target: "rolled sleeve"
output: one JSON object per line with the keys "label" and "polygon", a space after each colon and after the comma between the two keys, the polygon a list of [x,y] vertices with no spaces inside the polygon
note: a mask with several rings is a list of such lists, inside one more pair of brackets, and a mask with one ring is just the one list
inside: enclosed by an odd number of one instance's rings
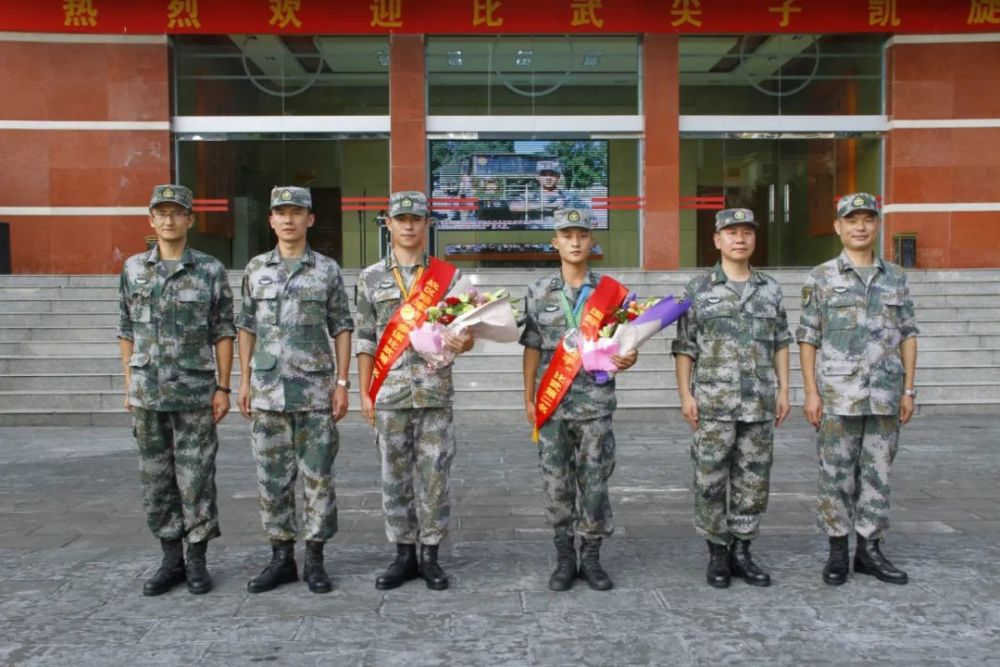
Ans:
{"label": "rolled sleeve", "polygon": [[235,321],[235,327],[245,330],[252,334],[256,335],[256,304],[251,295],[249,273],[243,277],[241,289],[241,306],[240,311]]}
{"label": "rolled sleeve", "polygon": [[915,315],[915,309],[909,289],[904,277],[903,296],[903,304],[900,310],[900,333],[902,341],[920,334]]}
{"label": "rolled sleeve", "polygon": [[688,356],[694,360],[698,360],[697,330],[698,326],[696,309],[694,305],[694,294],[690,286],[685,289],[683,298],[691,301],[692,305],[681,317],[677,322],[675,339],[671,342],[671,352],[674,357],[680,354]]}
{"label": "rolled sleeve", "polygon": [[539,329],[535,315],[536,303],[536,299],[530,288],[525,297],[524,312],[524,319],[523,317],[524,328],[519,339],[519,343],[526,348],[540,350],[542,349],[543,338]]}
{"label": "rolled sleeve", "polygon": [[334,337],[345,331],[354,331],[354,321],[350,313],[349,303],[341,272],[337,271],[334,284],[329,296],[327,306],[327,325],[330,336]]}
{"label": "rolled sleeve", "polygon": [[116,332],[118,338],[129,340],[134,340],[134,337],[128,296],[128,284],[125,270],[123,270],[120,276],[119,295],[119,320]]}
{"label": "rolled sleeve", "polygon": [[220,266],[214,278],[212,305],[210,316],[210,332],[211,340],[215,343],[225,338],[235,338],[236,334],[234,323],[234,308],[232,291],[228,283],[228,279],[224,269]]}
{"label": "rolled sleeve", "polygon": [[796,333],[796,338],[799,343],[804,343],[819,348],[822,342],[822,333],[821,326],[822,318],[821,295],[814,275],[810,274],[805,280],[802,290],[802,306],[799,323]]}
{"label": "rolled sleeve", "polygon": [[356,307],[357,317],[355,324],[354,332],[356,343],[356,354],[366,354],[374,356],[377,349],[377,323],[376,312],[366,285],[364,276],[360,276],[357,285],[357,298]]}
{"label": "rolled sleeve", "polygon": [[781,289],[778,288],[777,318],[775,330],[774,347],[775,351],[780,350],[790,345],[792,341],[792,337],[788,327],[788,317],[783,305],[783,295]]}

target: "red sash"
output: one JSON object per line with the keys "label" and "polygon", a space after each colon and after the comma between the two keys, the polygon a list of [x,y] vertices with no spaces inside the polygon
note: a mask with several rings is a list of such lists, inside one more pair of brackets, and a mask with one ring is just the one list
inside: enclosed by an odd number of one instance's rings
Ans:
{"label": "red sash", "polygon": [[[535,401],[535,427],[532,440],[538,442],[538,431],[554,412],[572,384],[582,365],[580,350],[566,350],[561,339],[552,358],[539,383]],[[596,340],[602,327],[621,304],[628,294],[627,288],[608,276],[603,276],[594,291],[585,303],[580,324],[580,335],[589,340]]]}
{"label": "red sash", "polygon": [[368,392],[373,403],[391,367],[406,348],[410,345],[409,332],[418,327],[425,321],[427,309],[439,303],[445,296],[457,269],[454,265],[431,257],[428,266],[411,289],[410,297],[401,303],[387,325],[381,337],[376,351],[371,381]]}

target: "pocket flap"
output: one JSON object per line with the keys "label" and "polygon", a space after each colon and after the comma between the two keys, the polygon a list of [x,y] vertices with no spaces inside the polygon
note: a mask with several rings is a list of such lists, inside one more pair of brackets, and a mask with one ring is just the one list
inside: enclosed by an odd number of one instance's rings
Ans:
{"label": "pocket flap", "polygon": [[295,366],[304,371],[311,372],[316,372],[332,370],[333,366],[332,359],[328,356],[316,356],[306,355],[295,361]]}
{"label": "pocket flap", "polygon": [[269,370],[274,369],[277,363],[277,357],[263,350],[259,350],[254,353],[251,362],[252,368],[255,370]]}
{"label": "pocket flap", "polygon": [[268,286],[254,286],[252,293],[252,298],[256,300],[273,300],[278,298],[278,287],[270,285]]}
{"label": "pocket flap", "polygon": [[772,381],[776,378],[775,371],[775,367],[769,366],[757,365],[755,371],[758,378],[765,380]]}
{"label": "pocket flap", "polygon": [[210,301],[210,296],[207,292],[203,292],[196,290],[179,290],[177,296],[177,301],[188,303],[194,302],[199,303],[204,303]]}
{"label": "pocket flap", "polygon": [[851,361],[824,361],[821,366],[821,371],[823,375],[832,376],[845,376],[855,374],[859,369],[859,363]]}
{"label": "pocket flap", "polygon": [[128,363],[129,367],[133,367],[138,368],[146,366],[150,360],[150,355],[147,353],[133,353],[130,358]]}
{"label": "pocket flap", "polygon": [[303,290],[298,293],[298,299],[302,301],[311,302],[323,302],[327,301],[327,295],[324,291],[308,290]]}

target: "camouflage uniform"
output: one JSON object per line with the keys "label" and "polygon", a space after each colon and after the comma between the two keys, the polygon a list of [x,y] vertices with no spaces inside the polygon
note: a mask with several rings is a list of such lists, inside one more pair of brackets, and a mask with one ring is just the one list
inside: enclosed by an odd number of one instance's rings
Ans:
{"label": "camouflage uniform", "polygon": [[[447,533],[450,516],[450,471],[456,448],[452,414],[454,392],[451,365],[436,370],[431,367],[408,345],[391,367],[376,398],[376,443],[380,456],[382,476],[382,501],[387,539],[398,544],[438,545]],[[364,269],[359,276],[357,286],[357,309],[356,352],[374,357],[383,332],[404,297],[394,279],[393,268],[398,270],[407,289],[411,288],[419,267],[401,267],[391,252],[386,258]],[[409,213],[426,216],[428,212],[425,195],[417,192],[394,193],[390,208],[390,214]],[[415,498],[413,479],[415,470],[420,480],[419,498]],[[430,260],[425,254],[420,265],[426,270]],[[461,276],[457,271],[446,294]],[[410,199],[411,207],[402,207],[402,201]]]}
{"label": "camouflage uniform", "polygon": [[[818,491],[818,525],[831,537],[849,535],[852,529],[870,540],[880,540],[888,526],[890,474],[898,446],[899,402],[903,391],[904,373],[899,344],[918,333],[905,273],[900,267],[876,257],[868,283],[844,254],[817,267],[808,276],[802,290],[802,311],[796,339],[819,349],[817,357],[817,382],[824,409],[818,439],[819,474]],[[837,216],[850,215],[852,198],[861,197],[860,207],[878,212],[877,202],[869,195],[852,195],[841,200]]]}
{"label": "camouflage uniform", "polygon": [[[768,503],[770,470],[773,458],[773,426],[777,389],[774,354],[791,343],[780,287],[772,277],[754,269],[741,295],[730,284],[719,262],[710,272],[687,283],[684,298],[692,300],[692,307],[679,319],[672,354],[685,354],[694,360],[694,393],[698,408],[699,425],[691,450],[694,467],[695,508],[694,525],[698,534],[715,544],[729,544],[733,538],[750,541],[758,534],[760,517]],[[743,209],[722,211],[746,211],[739,220],[722,217],[716,228],[752,221],[752,213]]]}
{"label": "camouflage uniform", "polygon": [[[133,352],[128,362],[132,374],[128,398],[139,454],[144,506],[148,525],[155,536],[165,541],[185,538],[194,544],[220,536],[214,476],[218,441],[210,405],[217,386],[213,345],[222,339],[234,337],[232,295],[223,265],[217,259],[187,247],[175,269],[169,273],[156,248],[128,258],[121,274],[118,337],[133,341]],[[175,202],[190,210],[192,193],[186,187],[156,186],[150,206]]]}
{"label": "camouflage uniform", "polygon": [[[539,431],[539,453],[546,518],[556,534],[572,536],[578,531],[586,539],[609,537],[613,532],[613,520],[608,491],[608,481],[615,468],[615,439],[612,426],[612,415],[616,407],[615,379],[603,384],[595,383],[593,375],[581,369],[552,415]],[[524,347],[541,351],[541,361],[535,382],[537,386],[568,326],[561,304],[560,293],[565,293],[570,304],[576,304],[580,290],[566,287],[560,271],[530,284],[525,301],[525,325],[520,341]],[[584,283],[595,289],[601,276],[589,270]]]}
{"label": "camouflage uniform", "polygon": [[[336,371],[329,338],[354,328],[340,267],[335,261],[307,247],[298,268],[290,273],[277,248],[249,260],[242,286],[242,308],[235,325],[256,336],[251,368],[252,441],[257,467],[258,492],[262,522],[271,541],[294,541],[298,532],[294,497],[296,477],[301,473],[304,484],[303,530],[306,541],[325,542],[337,532],[337,510],[332,466],[339,448],[339,438],[332,413],[332,395],[335,388]],[[302,188],[278,188],[272,195],[272,207],[289,204],[311,208],[311,200],[305,200]],[[285,191],[291,192],[291,199],[280,199]]]}

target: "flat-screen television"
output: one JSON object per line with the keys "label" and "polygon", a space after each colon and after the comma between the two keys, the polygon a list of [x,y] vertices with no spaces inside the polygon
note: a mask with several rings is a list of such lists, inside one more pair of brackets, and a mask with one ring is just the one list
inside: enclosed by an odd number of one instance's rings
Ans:
{"label": "flat-screen television", "polygon": [[608,142],[599,140],[432,140],[430,144],[432,209],[439,230],[550,230],[553,226],[553,213],[557,208],[574,206],[592,208],[594,229],[608,229]]}

